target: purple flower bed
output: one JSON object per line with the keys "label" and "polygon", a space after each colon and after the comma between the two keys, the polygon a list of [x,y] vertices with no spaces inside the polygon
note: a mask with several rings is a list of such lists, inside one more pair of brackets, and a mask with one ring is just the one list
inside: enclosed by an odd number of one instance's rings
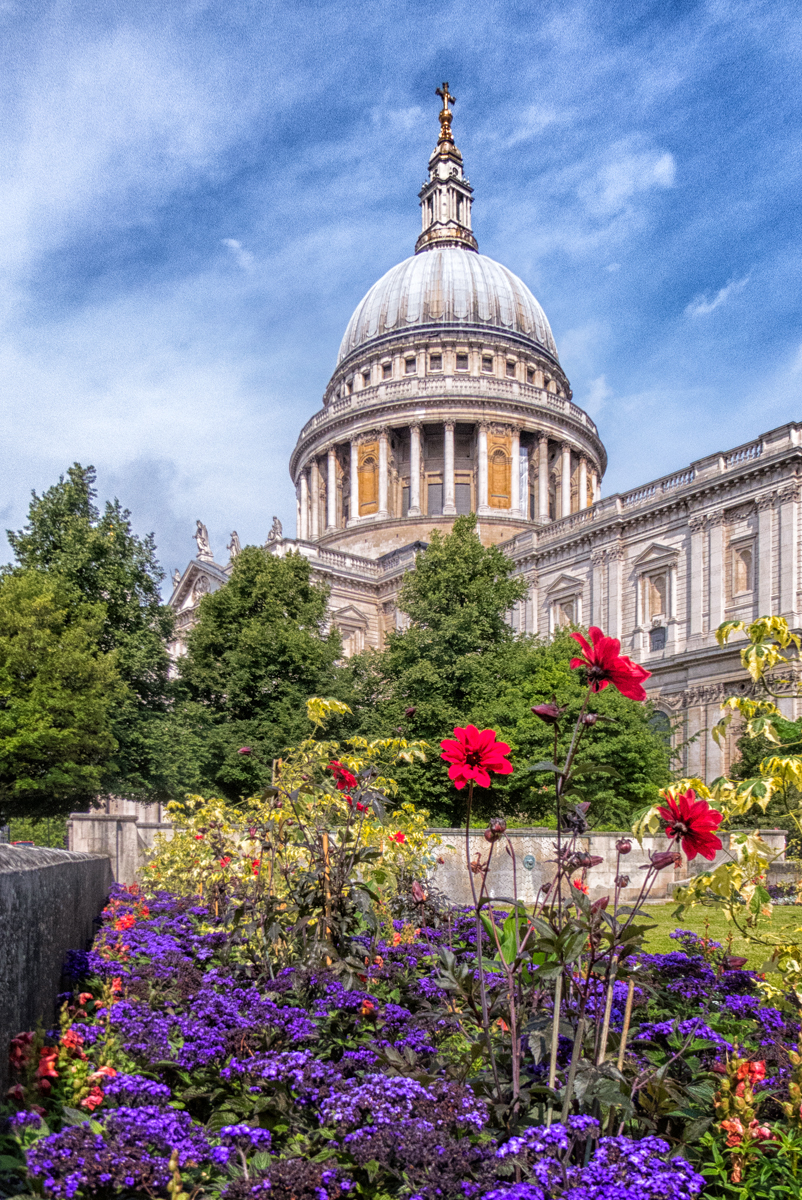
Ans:
{"label": "purple flower bed", "polygon": [[[206,1196],[229,1200],[265,1194],[273,1200],[326,1200],[347,1196],[451,1200],[685,1200],[700,1193],[704,1180],[689,1160],[688,1130],[708,1116],[722,1065],[733,1049],[766,1062],[767,1078],[782,1100],[783,1072],[799,1031],[795,1019],[761,1002],[753,972],[727,970],[723,955],[682,934],[683,951],[641,956],[630,1038],[634,1064],[667,1068],[673,1100],[662,1108],[645,1092],[611,1119],[576,1112],[545,1125],[544,1061],[533,1036],[525,1070],[530,1105],[513,1124],[500,1122],[488,1097],[486,1069],[462,1028],[459,1005],[445,987],[442,952],[452,955],[454,966],[475,974],[474,919],[459,912],[415,930],[399,922],[356,940],[366,964],[349,971],[286,968],[271,979],[254,970],[242,934],[195,900],[162,893],[144,903],[141,896],[117,888],[92,951],[71,958],[76,985],[54,1037],[20,1042],[11,1052],[16,1072],[4,1146],[24,1152],[28,1170],[8,1173],[10,1192],[37,1187],[52,1197]],[[612,997],[611,1030],[621,1030],[627,990],[623,984]],[[560,1038],[558,1083],[566,1078],[573,1039]]]}

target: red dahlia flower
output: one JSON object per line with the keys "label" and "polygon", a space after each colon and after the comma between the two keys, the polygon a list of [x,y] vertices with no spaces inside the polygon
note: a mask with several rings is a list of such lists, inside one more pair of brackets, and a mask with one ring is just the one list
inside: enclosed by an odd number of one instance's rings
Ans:
{"label": "red dahlia flower", "polygon": [[335,779],[335,785],[338,790],[343,791],[355,788],[359,785],[355,776],[337,760],[332,760],[328,765]]}
{"label": "red dahlia flower", "polygon": [[723,815],[709,806],[704,800],[697,799],[695,791],[691,790],[666,799],[667,806],[658,808],[658,812],[662,819],[666,821],[666,832],[670,838],[681,840],[682,848],[690,861],[698,854],[708,860],[714,860],[716,851],[722,849],[722,842],[714,833],[723,819]]}
{"label": "red dahlia flower", "polygon": [[514,770],[512,765],[504,756],[510,752],[509,745],[496,741],[496,733],[493,729],[478,730],[473,724],[463,728],[457,726],[454,730],[455,740],[447,739],[441,741],[442,758],[451,764],[448,774],[457,789],[461,790],[470,779],[484,787],[490,787],[490,772],[509,775]]}
{"label": "red dahlia flower", "polygon": [[634,700],[643,701],[648,699],[641,683],[652,674],[620,653],[620,640],[604,635],[599,627],[590,627],[589,632],[592,645],[579,633],[574,632],[570,635],[581,647],[583,652],[581,657],[571,659],[570,668],[587,667],[589,686],[593,692],[599,692],[611,684],[623,695]]}

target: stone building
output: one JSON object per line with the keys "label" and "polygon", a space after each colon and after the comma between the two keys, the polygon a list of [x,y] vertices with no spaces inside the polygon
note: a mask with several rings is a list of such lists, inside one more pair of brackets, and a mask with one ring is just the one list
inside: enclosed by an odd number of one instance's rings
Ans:
{"label": "stone building", "polygon": [[[602,499],[599,490],[608,459],[594,422],[574,401],[546,316],[527,286],[507,268],[480,254],[470,218],[473,193],[452,135],[451,96],[444,84],[439,136],[420,195],[422,230],[413,255],[387,272],[360,302],[347,326],[321,408],[303,427],[289,464],[297,498],[297,537],[288,539],[275,518],[265,546],[270,554],[302,553],[331,590],[330,620],[342,633],[346,654],[381,645],[386,631],[403,621],[395,602],[400,583],[434,528],[448,530],[456,515],[474,511],[484,544],[500,544],[529,584],[527,596],[510,618],[520,632],[547,635],[563,624],[598,624],[653,673],[648,687],[659,711],[678,724],[688,772],[713,778],[728,767],[728,749],[719,750],[706,731],[718,718],[720,701],[731,687],[746,688],[737,647],[721,650],[713,634],[722,620],[776,613],[800,624],[800,474],[802,470],[802,424],[792,423],[764,434],[754,442],[705,457],[668,476]],[[198,521],[198,555],[175,580],[171,603],[178,616],[177,654],[203,594],[224,585],[231,563],[215,563],[203,525]],[[235,533],[228,551],[235,557],[240,544]],[[787,699],[788,716],[797,716],[796,701]]]}

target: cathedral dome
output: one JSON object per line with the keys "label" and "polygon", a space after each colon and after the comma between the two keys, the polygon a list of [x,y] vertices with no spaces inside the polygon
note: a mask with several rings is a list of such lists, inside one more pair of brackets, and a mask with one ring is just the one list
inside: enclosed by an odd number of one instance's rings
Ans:
{"label": "cathedral dome", "polygon": [[428,247],[390,269],[367,293],[351,317],[339,350],[338,363],[368,342],[385,334],[432,325],[487,327],[518,334],[534,341],[558,362],[557,350],[546,315],[531,291],[514,273],[492,259],[461,245],[447,244]]}

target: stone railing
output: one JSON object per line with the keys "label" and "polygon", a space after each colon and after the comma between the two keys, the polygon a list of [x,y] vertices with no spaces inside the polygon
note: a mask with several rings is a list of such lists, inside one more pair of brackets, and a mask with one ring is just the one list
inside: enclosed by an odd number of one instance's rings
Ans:
{"label": "stone railing", "polygon": [[482,376],[449,375],[432,377],[411,376],[407,378],[383,382],[334,400],[306,423],[301,431],[299,441],[347,411],[356,415],[360,410],[379,409],[416,399],[426,402],[457,399],[496,400],[511,402],[522,400],[528,404],[562,414],[586,429],[594,438],[598,438],[598,428],[584,411],[567,398],[519,381]]}
{"label": "stone railing", "polygon": [[756,459],[762,455],[763,451],[763,443],[760,439],[759,441],[740,447],[724,455],[725,467],[729,469],[742,463]]}

